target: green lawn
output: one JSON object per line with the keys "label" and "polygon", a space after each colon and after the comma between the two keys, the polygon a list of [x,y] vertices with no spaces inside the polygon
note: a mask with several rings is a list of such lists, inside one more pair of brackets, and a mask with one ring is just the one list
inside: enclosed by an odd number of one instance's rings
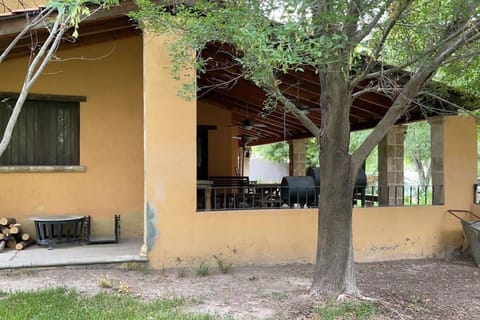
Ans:
{"label": "green lawn", "polygon": [[135,319],[150,320],[166,319],[173,320],[207,320],[216,319],[215,317],[208,315],[182,313],[177,309],[186,301],[181,298],[169,300],[156,300],[149,302],[143,302],[138,299],[127,295],[104,293],[93,296],[87,296],[79,294],[73,291],[57,288],[30,292],[0,293],[0,319],[21,320],[81,320],[114,320],[118,319],[125,320]]}
{"label": "green lawn", "polygon": [[329,320],[352,319],[359,319],[366,320],[378,313],[378,308],[375,304],[363,302],[359,303],[346,302],[341,304],[333,303],[329,304],[316,308],[316,312],[320,320]]}

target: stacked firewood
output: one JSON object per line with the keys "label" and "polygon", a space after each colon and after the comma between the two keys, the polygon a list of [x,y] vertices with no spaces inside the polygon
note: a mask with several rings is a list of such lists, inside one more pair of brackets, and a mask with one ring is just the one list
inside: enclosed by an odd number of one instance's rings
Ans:
{"label": "stacked firewood", "polygon": [[18,224],[15,218],[5,217],[0,219],[0,250],[4,250],[6,247],[11,249],[22,250],[34,242],[30,234],[23,232],[21,224]]}

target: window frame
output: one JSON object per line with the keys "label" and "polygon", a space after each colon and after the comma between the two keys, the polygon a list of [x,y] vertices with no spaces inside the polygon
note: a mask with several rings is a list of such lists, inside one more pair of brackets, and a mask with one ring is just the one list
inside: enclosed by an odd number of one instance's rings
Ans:
{"label": "window frame", "polygon": [[[86,96],[80,96],[52,95],[46,94],[29,94],[26,99],[25,103],[38,103],[43,104],[47,103],[46,106],[50,107],[50,113],[54,108],[57,115],[57,108],[63,112],[71,113],[70,115],[75,122],[72,129],[75,130],[73,138],[77,141],[72,142],[74,147],[76,148],[74,152],[74,161],[67,162],[55,160],[55,162],[43,164],[35,164],[33,160],[30,164],[10,164],[0,165],[0,173],[25,172],[82,172],[86,171],[86,167],[80,164],[80,144],[81,106],[81,102],[86,102]],[[18,100],[19,93],[0,92],[0,101],[4,99],[11,99],[14,101]],[[54,106],[58,103],[77,104],[63,108]],[[52,154],[46,156],[43,153],[42,158],[54,157]],[[40,108],[43,106],[31,106],[29,108]],[[67,110],[72,107],[74,111]],[[56,130],[55,135],[60,134]],[[56,158],[57,152],[55,148],[55,156]],[[53,105],[48,106],[48,102]],[[59,121],[54,118],[54,121]],[[63,118],[61,121],[65,121]],[[1,133],[3,137],[3,131]]]}

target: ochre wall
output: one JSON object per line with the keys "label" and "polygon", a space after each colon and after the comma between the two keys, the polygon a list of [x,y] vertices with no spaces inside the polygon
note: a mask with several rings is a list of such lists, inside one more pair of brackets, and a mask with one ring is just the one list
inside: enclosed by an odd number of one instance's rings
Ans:
{"label": "ochre wall", "polygon": [[[52,62],[33,88],[31,93],[87,96],[87,101],[80,104],[80,165],[85,166],[87,171],[78,173],[68,172],[36,173],[0,173],[0,216],[14,216],[31,232],[33,227],[29,217],[54,214],[92,214],[93,231],[98,234],[112,234],[113,216],[117,212],[121,214],[122,238],[143,237],[143,158],[142,41],[141,37],[131,37],[119,40],[58,52],[57,57],[64,59],[72,58],[72,60],[60,62]],[[18,92],[25,73],[26,59],[14,59],[0,64],[0,91]]]}
{"label": "ochre wall", "polygon": [[[227,261],[239,264],[253,263],[268,264],[292,262],[313,262],[315,254],[317,215],[317,209],[282,209],[280,210],[263,210],[232,212],[193,213],[189,215],[176,211],[176,217],[158,215],[166,222],[159,224],[165,228],[160,233],[149,256],[152,266],[157,267],[178,265],[178,258],[186,264],[196,266],[204,260],[214,264],[212,255],[222,255]],[[407,207],[354,209],[354,250],[355,260],[359,262],[378,261],[412,258],[423,258],[435,256],[444,256],[459,248],[463,241],[460,223],[449,215],[445,206],[434,206],[430,207]]]}
{"label": "ochre wall", "polygon": [[[316,209],[287,209],[226,212],[195,212],[195,145],[196,103],[183,101],[174,94],[178,84],[166,80],[168,74],[159,61],[167,60],[168,54],[160,39],[145,38],[144,52],[146,136],[146,187],[147,219],[145,236],[150,263],[154,267],[186,265],[184,266],[198,266],[202,260],[214,265],[212,255],[220,255],[230,262],[241,264],[253,262],[258,263],[313,262],[315,254],[317,215]],[[475,180],[476,157],[475,126],[473,119],[461,117],[449,117],[445,120],[445,184],[448,185],[445,205],[426,207],[366,208],[354,210],[354,248],[356,261],[367,261],[442,256],[461,246],[462,238],[460,224],[446,212],[449,208],[470,209],[472,201],[471,187]],[[163,107],[165,102],[176,107],[174,111]],[[149,119],[158,117],[163,116],[159,123]],[[167,151],[175,149],[175,155]],[[174,135],[176,144],[172,145]]]}
{"label": "ochre wall", "polygon": [[237,141],[232,138],[236,133],[236,129],[231,127],[232,121],[231,116],[231,112],[218,106],[203,101],[199,101],[197,107],[197,125],[213,125],[217,127],[216,130],[209,130],[208,137],[209,145],[208,156],[209,160],[208,165],[208,176],[225,176],[234,175],[235,169],[238,165],[237,160]]}
{"label": "ochre wall", "polygon": [[[165,256],[165,250],[175,243],[179,246],[184,247],[190,243],[192,231],[192,219],[196,202],[196,104],[194,100],[187,101],[178,96],[179,83],[173,81],[169,69],[164,67],[168,65],[168,51],[162,38],[144,35],[144,99],[145,157],[145,242],[144,249],[155,266],[159,266],[159,261]],[[177,235],[183,235],[177,242],[172,241]]]}
{"label": "ochre wall", "polygon": [[[214,265],[212,255],[222,255],[227,261],[239,264],[255,263],[268,264],[291,262],[313,262],[315,254],[317,217],[317,209],[282,209],[233,212],[192,213],[190,220],[187,215],[182,220],[165,217],[173,228],[169,227],[161,234],[150,258],[151,264],[159,268],[163,266],[174,266],[178,264],[178,259],[194,266],[205,260]],[[410,258],[422,258],[436,256],[443,256],[461,246],[462,242],[460,224],[447,213],[444,205],[435,207],[381,208],[354,209],[354,250],[355,260],[359,262],[376,261]],[[188,229],[183,232],[181,223],[188,225]]]}
{"label": "ochre wall", "polygon": [[444,163],[445,199],[445,203],[449,205],[449,209],[469,208],[473,201],[473,184],[477,183],[477,146],[476,121],[473,117],[460,116],[456,117],[446,117],[443,119],[444,127]]}

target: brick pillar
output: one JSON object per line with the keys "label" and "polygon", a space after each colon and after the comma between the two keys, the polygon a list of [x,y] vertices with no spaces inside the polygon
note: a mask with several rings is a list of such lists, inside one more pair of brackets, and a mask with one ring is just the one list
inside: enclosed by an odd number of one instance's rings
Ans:
{"label": "brick pillar", "polygon": [[443,186],[445,185],[444,178],[444,116],[438,116],[427,119],[431,125],[431,161],[432,185],[435,190],[433,193],[433,199],[432,201],[434,205],[440,205],[444,203],[444,193]]}
{"label": "brick pillar", "polygon": [[297,139],[288,141],[289,147],[289,176],[305,176],[306,170],[306,139]]}
{"label": "brick pillar", "polygon": [[403,125],[396,125],[391,128],[386,135],[378,145],[378,182],[380,190],[379,191],[379,201],[381,205],[403,205],[404,167],[404,140],[407,129],[407,126]]}

